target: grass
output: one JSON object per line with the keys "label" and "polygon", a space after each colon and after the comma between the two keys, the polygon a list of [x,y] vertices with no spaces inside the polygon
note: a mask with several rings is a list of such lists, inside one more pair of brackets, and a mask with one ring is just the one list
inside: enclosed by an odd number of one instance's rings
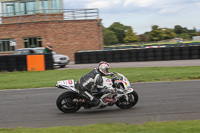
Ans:
{"label": "grass", "polygon": [[[28,88],[49,87],[54,87],[56,83],[56,81],[61,80],[69,79],[73,79],[76,81],[82,76],[88,72],[92,70],[92,69],[70,69],[66,70],[53,70],[34,72],[29,72],[25,71],[21,72],[12,72],[10,73],[6,72],[0,73],[0,89],[9,89],[24,88]],[[123,74],[128,78],[131,83],[138,82],[149,82],[170,81],[178,81],[200,79],[200,66],[189,66],[185,67],[154,67],[132,68],[112,68],[111,71],[113,71],[118,72]]]}
{"label": "grass", "polygon": [[[174,42],[160,43],[151,43],[141,44],[146,46],[151,45],[169,45],[173,44],[171,45],[176,44],[184,44],[191,43],[189,44],[194,43],[200,43],[200,41],[185,41],[181,43],[177,43],[175,40]],[[131,46],[139,46],[141,45],[135,44],[124,44],[126,45],[123,44],[119,45],[118,43],[117,45],[113,45],[105,46],[103,47],[118,47]]]}
{"label": "grass", "polygon": [[121,124],[117,123],[111,124],[99,124],[83,126],[72,126],[60,127],[40,128],[22,128],[10,129],[0,128],[0,133],[199,133],[200,129],[200,120],[195,120],[191,121],[182,121],[158,122],[150,122],[140,125]]}

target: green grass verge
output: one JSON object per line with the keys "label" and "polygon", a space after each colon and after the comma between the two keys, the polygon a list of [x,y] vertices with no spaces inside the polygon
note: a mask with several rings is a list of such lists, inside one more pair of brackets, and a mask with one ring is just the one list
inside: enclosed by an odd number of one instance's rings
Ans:
{"label": "green grass verge", "polygon": [[173,122],[175,121],[165,122],[150,122],[140,125],[118,124],[120,123],[110,124],[99,124],[83,126],[74,126],[60,127],[40,128],[26,128],[6,129],[0,129],[0,133],[199,133],[200,129],[200,120],[195,120],[191,121],[181,121]]}
{"label": "green grass verge", "polygon": [[[82,76],[88,72],[93,69],[71,69],[69,70],[52,70],[36,72],[26,72],[28,71],[20,72],[13,72],[9,73],[5,72],[4,73],[0,73],[0,89],[9,89],[24,88],[28,88],[49,87],[54,87],[56,83],[56,81],[60,80],[71,79],[75,79],[76,82],[81,76]],[[111,71],[113,71],[118,72],[123,74],[128,78],[131,83],[138,82],[149,82],[170,81],[176,81],[200,79],[200,66],[190,66],[186,67],[154,67],[122,68],[112,68]]]}
{"label": "green grass verge", "polygon": [[161,43],[153,43],[139,44],[141,45],[135,44],[130,45],[132,44],[123,44],[119,45],[118,43],[118,45],[114,45],[104,46],[104,48],[114,47],[118,47],[121,48],[119,47],[130,46],[138,46],[145,45],[143,46],[154,45],[167,45],[180,44],[180,45],[183,44],[189,44],[196,43],[200,43],[200,41],[185,41],[181,43],[177,43],[175,40],[175,42]]}

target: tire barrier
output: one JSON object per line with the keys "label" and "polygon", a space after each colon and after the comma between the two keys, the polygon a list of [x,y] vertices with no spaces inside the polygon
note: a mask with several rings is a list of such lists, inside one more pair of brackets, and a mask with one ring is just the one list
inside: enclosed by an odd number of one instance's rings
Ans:
{"label": "tire barrier", "polygon": [[[29,55],[7,55],[3,56],[0,56],[0,71],[10,71],[8,72],[17,71],[28,71],[28,62],[32,62],[33,61],[28,58]],[[49,70],[54,69],[53,63],[53,59],[52,54],[47,54],[43,55],[30,55],[33,56],[42,56],[39,58],[44,58],[43,61],[44,62],[40,62],[36,61],[36,63],[37,65],[44,64],[44,69],[42,70]],[[31,67],[30,65],[29,67]],[[34,67],[33,65],[32,67]],[[37,70],[36,68],[35,70]]]}
{"label": "tire barrier", "polygon": [[75,52],[75,63],[78,64],[93,63],[97,63],[101,61],[114,62],[128,62],[147,61],[155,61],[174,60],[181,60],[196,59],[200,59],[200,46],[186,46],[182,47],[174,47],[154,48],[150,48],[132,49],[112,50],[92,51]]}
{"label": "tire barrier", "polygon": [[45,70],[53,70],[54,68],[54,64],[53,66],[54,62],[52,54],[44,54],[45,62]]}

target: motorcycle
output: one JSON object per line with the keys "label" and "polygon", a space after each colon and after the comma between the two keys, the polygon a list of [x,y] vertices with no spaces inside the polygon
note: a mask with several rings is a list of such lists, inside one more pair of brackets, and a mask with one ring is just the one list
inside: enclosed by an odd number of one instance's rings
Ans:
{"label": "motorcycle", "polygon": [[132,88],[131,87],[130,83],[126,77],[122,74],[115,72],[113,72],[109,74],[112,78],[103,77],[103,85],[105,88],[100,91],[98,88],[91,91],[92,95],[99,98],[101,102],[100,103],[97,107],[93,107],[91,101],[86,99],[84,96],[80,95],[78,90],[76,88],[76,84],[74,80],[73,79],[69,80],[65,80],[57,81],[56,87],[69,90],[60,95],[57,99],[56,104],[58,109],[63,112],[66,113],[73,113],[77,111],[82,107],[86,108],[87,109],[92,109],[96,108],[101,109],[106,107],[115,105],[120,108],[124,109],[128,109],[136,105],[138,101],[139,98],[137,92]]}

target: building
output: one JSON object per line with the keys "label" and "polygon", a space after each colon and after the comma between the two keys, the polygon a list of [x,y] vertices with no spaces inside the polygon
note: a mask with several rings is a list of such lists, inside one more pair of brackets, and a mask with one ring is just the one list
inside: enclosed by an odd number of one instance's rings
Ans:
{"label": "building", "polygon": [[200,41],[200,36],[193,36],[192,40],[195,41]]}
{"label": "building", "polygon": [[51,43],[55,52],[58,53],[68,55],[73,62],[74,58],[74,53],[78,51],[99,50],[103,48],[103,45],[101,21],[99,18],[99,13],[98,9],[63,9],[63,4],[62,0],[1,0],[1,4],[0,25],[0,55],[5,54],[12,54],[15,49],[22,48],[26,48],[34,46],[40,47],[45,46],[46,43]]}

